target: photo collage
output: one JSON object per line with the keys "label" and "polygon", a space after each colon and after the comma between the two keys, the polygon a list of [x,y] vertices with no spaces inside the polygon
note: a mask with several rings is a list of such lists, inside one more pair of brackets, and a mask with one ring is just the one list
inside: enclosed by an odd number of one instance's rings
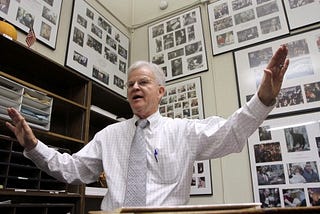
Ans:
{"label": "photo collage", "polygon": [[166,91],[160,103],[159,112],[164,116],[174,118],[183,118],[202,119],[204,118],[203,113],[202,96],[201,85],[201,81],[200,77],[197,78],[173,84],[168,84],[166,87]]}
{"label": "photo collage", "polygon": [[235,1],[221,0],[208,5],[208,9],[212,42],[214,55],[222,53],[237,48],[242,47],[286,34],[289,32],[282,4],[280,0],[239,0]]}
{"label": "photo collage", "polygon": [[35,33],[37,39],[50,47],[50,48],[55,49],[57,37],[57,33],[58,29],[61,7],[62,0],[43,0],[35,1],[27,0],[29,1],[17,0],[1,0],[0,7],[0,17],[16,26],[20,29],[27,33],[28,33],[30,29],[33,29]]}
{"label": "photo collage", "polygon": [[[182,118],[203,119],[204,117],[202,95],[201,77],[197,77],[191,79],[182,81],[172,84],[167,84],[166,88],[166,92],[161,101],[159,109],[160,114],[166,117],[175,118]],[[193,168],[193,175],[191,183],[191,191],[190,195],[203,195],[212,194],[213,190],[212,189],[211,173],[210,160],[204,160],[195,162]]]}
{"label": "photo collage", "polygon": [[266,120],[252,136],[248,140],[250,156],[250,160],[252,168],[252,180],[254,185],[255,201],[262,203],[262,207],[290,207],[313,206],[319,206],[320,186],[319,168],[320,164],[320,123],[318,119],[320,115],[318,111],[315,113],[298,115]]}
{"label": "photo collage", "polygon": [[109,22],[100,14],[83,0],[78,0],[74,2],[74,11],[72,19],[72,24],[70,32],[67,56],[66,65],[76,70],[124,97],[126,97],[126,93],[125,82],[127,78],[127,73],[129,57],[129,38],[127,37]]}
{"label": "photo collage", "polygon": [[288,48],[288,57],[290,60],[290,65],[285,75],[285,79],[278,97],[276,107],[270,114],[279,114],[309,109],[314,108],[319,106],[320,98],[320,65],[319,61],[320,53],[320,30],[314,30],[306,33],[299,34],[288,38],[275,41],[274,42],[235,52],[235,56],[237,67],[238,74],[241,103],[243,104],[249,100],[257,89],[260,83],[263,74],[263,70],[272,56],[277,47],[282,44],[286,44]]}
{"label": "photo collage", "polygon": [[166,81],[175,79],[192,74],[207,70],[207,61],[205,49],[200,10],[200,8],[197,8],[180,15],[156,24],[149,27],[149,60],[158,65],[164,70],[166,77]]}

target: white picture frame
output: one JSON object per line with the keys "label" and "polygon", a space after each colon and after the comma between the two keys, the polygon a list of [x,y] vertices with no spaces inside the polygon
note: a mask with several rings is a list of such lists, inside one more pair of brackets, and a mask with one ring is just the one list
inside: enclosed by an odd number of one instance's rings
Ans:
{"label": "white picture frame", "polygon": [[283,5],[284,3],[286,13],[288,18],[288,22],[290,30],[296,29],[299,28],[319,22],[320,22],[320,4],[319,2],[314,0],[308,1],[303,1],[283,0]]}
{"label": "white picture frame", "polygon": [[177,79],[189,75],[208,70],[206,53],[202,25],[200,6],[196,8],[188,11],[181,14],[159,22],[148,27],[149,55],[149,60],[154,63],[159,65],[164,70],[166,77],[166,81]]}
{"label": "white picture frame", "polygon": [[6,0],[6,4],[0,6],[0,17],[17,27],[26,33],[28,33],[31,27],[34,30],[37,40],[43,43],[53,49],[55,49],[56,45],[57,35],[60,19],[62,0],[45,0],[41,1],[35,0]]}
{"label": "white picture frame", "polygon": [[[319,176],[320,168],[320,133],[319,112],[311,112],[311,113],[295,115],[265,120],[256,131],[248,139],[248,147],[249,151],[254,195],[255,202],[261,202],[263,208],[282,207],[315,206],[319,206],[318,200],[312,201],[311,194],[320,194],[320,180]],[[312,175],[306,172],[307,169],[312,169],[314,173]]]}
{"label": "white picture frame", "polygon": [[118,29],[95,9],[84,0],[74,0],[73,11],[69,36],[65,65],[75,70],[122,96],[126,98],[126,92],[125,83],[127,80],[127,72],[129,61],[129,38]]}
{"label": "white picture frame", "polygon": [[216,55],[243,47],[284,35],[289,33],[284,10],[281,0],[256,0],[258,1],[251,0],[247,1],[241,0],[235,0],[231,1],[227,0],[219,0],[208,4],[207,9],[208,9],[213,55]]}
{"label": "white picture frame", "polygon": [[[176,118],[204,119],[204,115],[202,94],[201,77],[193,78],[175,83],[167,84],[166,87],[166,92],[161,101],[159,108],[160,114],[167,117]],[[203,161],[196,161],[193,166],[193,174],[191,184],[191,191],[190,195],[213,195],[211,176],[211,171],[210,160],[205,160]]]}
{"label": "white picture frame", "polygon": [[288,57],[290,61],[288,69],[284,77],[282,88],[278,97],[276,106],[269,115],[276,116],[289,113],[295,113],[308,110],[319,107],[320,101],[320,60],[320,30],[317,29],[295,35],[259,45],[234,52],[234,55],[236,67],[237,81],[239,93],[239,97],[241,105],[247,102],[257,90],[263,74],[263,70],[267,65],[273,54],[280,46],[282,44],[286,44],[289,50]]}

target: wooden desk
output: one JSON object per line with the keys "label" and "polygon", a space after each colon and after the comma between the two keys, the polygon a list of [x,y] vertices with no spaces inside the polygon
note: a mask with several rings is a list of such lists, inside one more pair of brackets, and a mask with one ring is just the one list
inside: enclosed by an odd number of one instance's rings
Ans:
{"label": "wooden desk", "polygon": [[235,204],[213,205],[209,205],[187,206],[177,206],[155,207],[150,207],[122,208],[111,212],[103,211],[90,211],[89,214],[110,214],[123,213],[152,214],[202,214],[206,213],[215,214],[260,214],[268,213],[266,214],[275,213],[287,214],[295,213],[320,214],[320,207],[308,207],[286,208],[260,208],[260,203],[249,203],[247,204]]}
{"label": "wooden desk", "polygon": [[285,208],[260,208],[260,204],[252,203],[246,204],[236,204],[214,205],[209,205],[187,206],[177,206],[155,207],[125,207],[112,212],[100,211],[90,211],[89,214],[100,214],[131,213],[154,214],[167,214],[171,213],[180,214],[194,214],[198,213],[223,214],[251,214],[256,213],[260,214],[268,213],[266,214],[275,213],[299,213],[316,214],[320,213],[320,207],[307,207]]}

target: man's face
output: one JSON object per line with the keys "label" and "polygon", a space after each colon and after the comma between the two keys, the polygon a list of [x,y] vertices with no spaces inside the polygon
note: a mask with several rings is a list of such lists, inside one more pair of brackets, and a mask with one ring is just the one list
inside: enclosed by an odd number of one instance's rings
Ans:
{"label": "man's face", "polygon": [[131,72],[128,77],[127,88],[127,95],[129,103],[134,114],[142,118],[146,118],[157,111],[158,109],[159,102],[163,95],[165,90],[163,86],[161,86],[156,82],[154,74],[146,67],[141,67]]}

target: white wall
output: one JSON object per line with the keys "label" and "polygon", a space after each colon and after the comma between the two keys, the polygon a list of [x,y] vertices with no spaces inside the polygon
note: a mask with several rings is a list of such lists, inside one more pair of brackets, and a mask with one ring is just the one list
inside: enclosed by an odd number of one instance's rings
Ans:
{"label": "white wall", "polygon": [[[191,7],[201,6],[201,10],[208,62],[209,71],[194,75],[202,77],[202,81],[203,93],[205,116],[217,115],[227,117],[233,113],[238,107],[237,88],[232,54],[228,53],[213,57],[212,55],[210,35],[206,5],[200,4],[200,0],[168,0],[169,4],[168,8],[163,11],[159,9],[159,0],[89,0],[89,3],[94,7],[125,34],[131,38],[131,62],[141,59],[148,60],[148,26],[162,18],[167,18],[188,9]],[[234,203],[243,202],[252,202],[253,200],[250,171],[247,147],[241,153],[230,155],[224,158],[211,161],[213,186],[214,192],[213,196],[203,196],[191,198],[190,204]],[[53,50],[37,42],[31,48],[63,65],[65,60],[70,22],[72,11],[72,1],[64,0],[63,2],[59,27],[56,50]],[[25,43],[26,34],[18,32],[18,41]]]}

